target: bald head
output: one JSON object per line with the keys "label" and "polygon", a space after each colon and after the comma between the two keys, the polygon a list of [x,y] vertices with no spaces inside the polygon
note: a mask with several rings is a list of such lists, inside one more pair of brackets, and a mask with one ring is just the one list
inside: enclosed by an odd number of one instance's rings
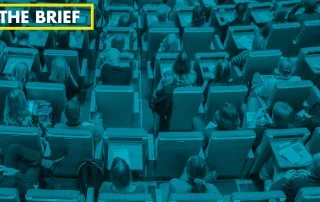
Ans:
{"label": "bald head", "polygon": [[168,12],[165,6],[159,6],[158,10],[157,11],[157,18],[159,22],[165,22],[167,20],[168,16]]}

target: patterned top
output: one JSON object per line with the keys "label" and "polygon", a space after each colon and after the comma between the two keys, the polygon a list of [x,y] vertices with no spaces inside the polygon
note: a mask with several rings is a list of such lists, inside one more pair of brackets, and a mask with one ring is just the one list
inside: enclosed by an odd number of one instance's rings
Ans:
{"label": "patterned top", "polygon": [[248,55],[252,52],[249,50],[245,50],[243,51],[239,54],[231,59],[231,61],[230,61],[232,65],[235,65],[238,66],[241,70],[242,68],[246,62],[248,57],[250,56]]}

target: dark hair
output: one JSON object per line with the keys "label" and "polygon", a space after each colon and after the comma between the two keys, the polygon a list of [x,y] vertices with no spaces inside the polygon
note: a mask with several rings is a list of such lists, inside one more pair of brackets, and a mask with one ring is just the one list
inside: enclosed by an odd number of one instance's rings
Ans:
{"label": "dark hair", "polygon": [[278,8],[274,13],[273,23],[274,22],[284,23],[286,20],[287,11],[283,8]]}
{"label": "dark hair", "polygon": [[130,16],[126,14],[122,15],[121,15],[118,21],[118,26],[121,27],[129,27],[131,23],[130,18]]}
{"label": "dark hair", "polygon": [[312,116],[315,116],[320,115],[320,102],[317,102],[315,103],[311,106],[309,110],[309,114]]}
{"label": "dark hair", "polygon": [[225,103],[220,110],[217,111],[215,118],[216,123],[219,130],[236,130],[240,123],[240,120],[238,110],[237,111],[235,104]]}
{"label": "dark hair", "polygon": [[288,128],[289,124],[292,120],[293,116],[293,110],[291,106],[288,103],[284,102],[278,102],[274,104],[272,111],[272,116],[274,123],[275,124],[277,128],[279,128],[283,129]]}
{"label": "dark hair", "polygon": [[80,103],[78,101],[74,100],[69,100],[66,105],[65,107],[65,111],[64,111],[66,119],[68,124],[75,124],[79,122],[80,114]]}
{"label": "dark hair", "polygon": [[206,175],[206,171],[207,167],[206,166],[206,162],[201,158],[197,156],[193,156],[188,159],[186,169],[188,176],[188,181],[192,186],[192,193],[204,193],[208,190],[207,189],[206,183],[204,179]]}
{"label": "dark hair", "polygon": [[111,43],[111,47],[117,49],[117,50],[122,51],[125,47],[125,38],[121,35],[117,35],[112,39]]}
{"label": "dark hair", "polygon": [[227,83],[229,81],[231,73],[231,64],[227,61],[221,61],[217,63],[215,70],[215,82],[223,83]]}
{"label": "dark hair", "polygon": [[205,23],[206,23],[206,10],[204,6],[200,5],[195,7],[194,7],[192,11],[192,26],[196,27],[200,27],[201,26]]}
{"label": "dark hair", "polygon": [[114,159],[111,166],[110,175],[110,179],[113,184],[116,188],[122,189],[125,188],[129,186],[131,181],[131,171],[126,161],[121,158],[118,158],[118,157]]}
{"label": "dark hair", "polygon": [[245,3],[239,3],[235,5],[235,9],[237,17],[243,17],[246,11],[247,7]]}
{"label": "dark hair", "polygon": [[180,52],[175,61],[173,65],[173,71],[174,73],[179,75],[188,74],[191,70],[189,56],[186,51],[181,51],[183,52]]}

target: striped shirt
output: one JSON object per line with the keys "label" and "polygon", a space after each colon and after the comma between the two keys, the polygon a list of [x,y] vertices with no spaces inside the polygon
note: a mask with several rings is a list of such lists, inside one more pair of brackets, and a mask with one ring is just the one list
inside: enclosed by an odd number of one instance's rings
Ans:
{"label": "striped shirt", "polygon": [[249,50],[245,50],[243,51],[239,54],[238,55],[233,57],[230,62],[231,62],[232,65],[235,65],[238,66],[241,70],[242,68],[246,62],[248,57],[250,56],[248,55],[252,52]]}

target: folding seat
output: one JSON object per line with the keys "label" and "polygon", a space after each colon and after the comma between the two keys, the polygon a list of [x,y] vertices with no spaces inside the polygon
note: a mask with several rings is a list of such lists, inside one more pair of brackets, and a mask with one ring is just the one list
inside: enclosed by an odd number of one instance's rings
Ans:
{"label": "folding seat", "polygon": [[155,66],[153,72],[153,73],[150,72],[152,72],[151,68],[149,69],[150,73],[150,74],[153,74],[153,87],[156,88],[158,84],[162,77],[163,73],[167,71],[171,71],[174,63],[178,55],[178,53],[157,53],[156,56]]}
{"label": "folding seat", "polygon": [[263,2],[261,3],[257,3],[249,4],[248,7],[248,15],[252,18],[255,23],[255,24],[260,25],[266,24],[272,21],[273,17],[273,11],[272,13],[273,6],[274,8],[273,2]]}
{"label": "folding seat", "polygon": [[126,194],[116,193],[100,193],[97,201],[100,202],[151,202],[155,201],[152,196],[151,194],[147,194],[145,193],[141,194],[135,193]]}
{"label": "folding seat", "polygon": [[231,199],[230,202],[257,202],[272,201],[270,200],[277,202],[284,202],[286,198],[285,194],[281,191],[270,191],[268,192],[236,192],[231,195]]}
{"label": "folding seat", "polygon": [[14,89],[17,89],[19,86],[19,82],[17,81],[1,80],[0,81],[0,104],[2,107],[0,109],[0,117],[3,117],[4,108],[5,104],[6,97],[9,93],[11,91]]}
{"label": "folding seat", "polygon": [[192,19],[192,13],[193,7],[191,6],[176,6],[176,10],[177,14],[176,16],[175,23],[176,25],[183,28],[188,27],[191,25]]}
{"label": "folding seat", "polygon": [[284,56],[288,56],[290,52],[292,46],[292,42],[296,37],[300,29],[300,24],[295,22],[291,23],[271,24],[270,31],[268,36],[266,40],[266,49],[277,49],[281,51]]}
{"label": "folding seat", "polygon": [[215,113],[227,102],[233,104],[237,107],[238,111],[240,112],[241,105],[243,104],[246,98],[248,91],[248,90],[247,86],[243,85],[237,85],[233,86],[216,86],[210,87],[208,95],[208,98],[205,106],[206,116],[205,120],[207,122],[211,121],[214,116]]}
{"label": "folding seat", "polygon": [[152,22],[157,21],[157,13],[159,9],[166,11],[168,13],[170,13],[171,9],[170,7],[164,4],[159,5],[155,4],[148,4],[144,6],[143,6],[141,19],[141,23],[144,29],[147,29]]}
{"label": "folding seat", "polygon": [[61,115],[64,110],[65,105],[67,101],[65,85],[64,84],[52,83],[32,82],[28,82],[26,86],[27,99],[32,100],[44,100],[49,102],[52,104],[53,110],[52,115],[54,120],[59,121],[61,117]]}
{"label": "folding seat", "polygon": [[[47,132],[47,138],[49,147],[47,147],[45,152],[45,156],[56,158],[61,156],[61,155],[65,154],[66,156],[60,167],[54,170],[55,176],[64,177],[76,177],[78,170],[79,166],[85,161],[90,160],[95,160],[95,153],[93,141],[93,137],[92,132],[88,130],[68,129],[64,129],[50,128]],[[97,160],[101,160],[98,158],[97,156]]]}
{"label": "folding seat", "polygon": [[223,196],[219,194],[205,193],[171,193],[169,196],[168,202],[222,202],[224,201]]}
{"label": "folding seat", "polygon": [[131,86],[115,86],[101,85],[97,85],[94,89],[92,93],[90,111],[91,113],[100,112],[103,116],[104,128],[117,127],[140,127],[139,102],[139,94],[136,92],[134,92],[134,88]]}
{"label": "folding seat", "polygon": [[248,160],[249,152],[251,152],[251,148],[253,143],[256,136],[254,131],[250,130],[236,130],[232,131],[213,131],[210,136],[209,144],[205,153],[207,165],[210,170],[216,170],[218,177],[241,177]]}
{"label": "folding seat", "polygon": [[300,190],[297,195],[295,199],[295,202],[316,202],[320,200],[320,188],[318,187],[307,187],[300,189]]}
{"label": "folding seat", "polygon": [[108,12],[109,17],[108,26],[113,27],[117,27],[118,25],[118,21],[121,16],[126,14],[129,15],[131,10],[132,11],[133,11],[133,7],[124,5],[121,6],[109,6],[107,11],[106,9],[107,14]]}
{"label": "folding seat", "polygon": [[18,189],[12,188],[0,188],[0,200],[3,202],[20,202],[19,194],[17,190]]}
{"label": "folding seat", "polygon": [[52,201],[59,202],[85,202],[85,196],[80,193],[79,191],[73,190],[57,190],[39,189],[29,189],[26,194],[25,197],[27,202],[40,202],[38,201],[44,202],[48,202]]}
{"label": "folding seat", "polygon": [[[156,157],[154,166],[154,176],[156,177],[168,179],[169,178],[180,177],[183,171],[190,156],[199,155],[202,147],[203,140],[203,136],[201,132],[160,132],[156,140],[155,145]],[[170,166],[168,166],[168,162],[170,162]]]}
{"label": "folding seat", "polygon": [[203,98],[203,92],[201,87],[181,87],[175,89],[173,95],[173,104],[172,115],[170,119],[170,131],[179,131],[192,130],[192,120],[201,110],[203,114],[203,109],[202,102]]}
{"label": "folding seat", "polygon": [[314,154],[316,154],[320,152],[319,143],[320,145],[320,129],[319,127],[315,129],[313,133],[311,138],[306,145],[307,150],[313,155]]}

